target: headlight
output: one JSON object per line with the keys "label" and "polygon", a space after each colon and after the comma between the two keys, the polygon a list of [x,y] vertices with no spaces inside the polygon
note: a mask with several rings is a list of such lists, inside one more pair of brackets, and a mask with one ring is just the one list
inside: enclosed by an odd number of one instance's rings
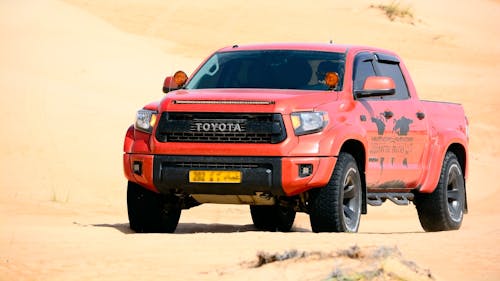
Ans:
{"label": "headlight", "polygon": [[291,119],[294,130],[296,135],[301,135],[314,133],[319,132],[324,129],[328,123],[328,116],[326,112],[297,112],[291,114]]}
{"label": "headlight", "polygon": [[147,133],[151,133],[156,122],[157,115],[156,117],[157,112],[156,111],[146,110],[139,110],[136,115],[136,118],[134,126],[136,130],[142,131]]}

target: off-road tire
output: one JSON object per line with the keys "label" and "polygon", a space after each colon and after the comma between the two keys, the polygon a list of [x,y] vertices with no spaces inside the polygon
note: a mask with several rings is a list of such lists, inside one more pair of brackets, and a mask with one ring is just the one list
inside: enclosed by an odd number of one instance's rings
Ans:
{"label": "off-road tire", "polygon": [[181,208],[178,202],[177,198],[153,192],[133,182],[128,182],[127,195],[127,199],[128,215],[131,229],[139,233],[173,233],[177,226],[180,216]]}
{"label": "off-road tire", "polygon": [[421,225],[425,231],[429,232],[455,230],[459,229],[462,224],[465,206],[465,182],[461,166],[455,154],[451,152],[447,152],[444,159],[437,188],[430,194],[418,193],[415,196],[415,203]]}
{"label": "off-road tire", "polygon": [[357,232],[359,227],[362,203],[362,184],[357,163],[353,156],[349,153],[341,152],[338,157],[333,173],[328,184],[324,187],[310,191],[310,220],[313,232]]}
{"label": "off-road tire", "polygon": [[251,205],[250,208],[251,217],[255,227],[260,230],[269,231],[289,232],[291,230],[296,215],[296,211],[291,208],[277,205],[269,206]]}

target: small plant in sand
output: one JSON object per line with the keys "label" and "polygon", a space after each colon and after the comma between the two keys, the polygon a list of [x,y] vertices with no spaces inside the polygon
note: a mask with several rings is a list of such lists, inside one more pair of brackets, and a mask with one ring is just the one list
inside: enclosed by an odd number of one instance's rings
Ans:
{"label": "small plant in sand", "polygon": [[66,192],[66,195],[64,199],[60,198],[60,196],[58,196],[57,192],[54,187],[53,189],[52,187],[52,192],[51,196],[50,201],[54,202],[63,203],[68,203],[70,194],[69,195],[69,191]]}
{"label": "small plant in sand", "polygon": [[406,6],[407,7],[403,7],[399,1],[393,1],[388,4],[371,5],[370,7],[375,8],[377,8],[383,11],[388,18],[392,21],[393,21],[397,18],[402,18],[402,19],[406,18],[413,19],[413,12],[412,12],[410,7]]}

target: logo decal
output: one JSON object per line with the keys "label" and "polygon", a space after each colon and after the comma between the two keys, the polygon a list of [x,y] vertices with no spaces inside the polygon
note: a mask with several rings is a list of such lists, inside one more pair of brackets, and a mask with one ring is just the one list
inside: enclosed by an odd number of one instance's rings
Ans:
{"label": "logo decal", "polygon": [[209,122],[197,122],[193,124],[195,125],[194,129],[198,132],[241,132],[243,131],[240,123],[229,123]]}
{"label": "logo decal", "polygon": [[393,129],[394,132],[401,136],[406,136],[410,130],[410,124],[414,123],[412,122],[414,121],[403,116],[400,119],[396,120],[396,123]]}

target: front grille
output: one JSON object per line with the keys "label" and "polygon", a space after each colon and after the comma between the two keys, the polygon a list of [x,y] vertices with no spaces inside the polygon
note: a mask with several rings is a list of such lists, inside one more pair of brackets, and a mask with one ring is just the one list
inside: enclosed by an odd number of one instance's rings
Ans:
{"label": "front grille", "polygon": [[286,139],[286,132],[281,114],[241,113],[174,113],[164,112],[160,119],[156,135],[158,141],[163,142],[189,142],[212,143],[278,143]]}

